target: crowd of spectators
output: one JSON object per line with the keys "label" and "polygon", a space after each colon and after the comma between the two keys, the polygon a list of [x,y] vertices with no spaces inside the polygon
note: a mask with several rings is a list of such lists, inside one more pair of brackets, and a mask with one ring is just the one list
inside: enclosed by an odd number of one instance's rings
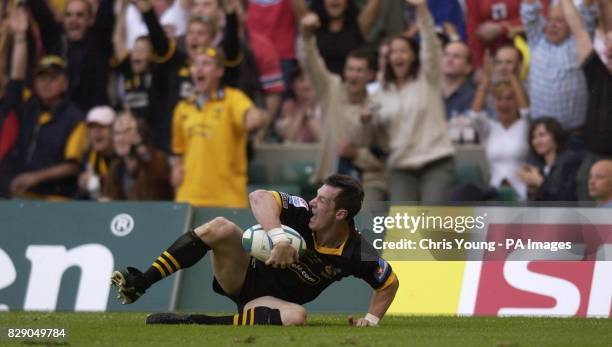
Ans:
{"label": "crowd of spectators", "polygon": [[[595,201],[604,207],[612,202],[612,0],[62,0],[1,0],[0,19],[0,198],[114,200],[172,200],[210,207],[247,207],[248,161],[253,147],[263,143],[319,143],[319,148],[310,182],[316,186],[330,173],[345,173],[363,181],[367,201],[413,201],[440,202],[496,199],[495,191],[509,187],[520,201]],[[477,144],[484,152],[491,179],[480,186],[456,184],[457,148],[463,143]]]}

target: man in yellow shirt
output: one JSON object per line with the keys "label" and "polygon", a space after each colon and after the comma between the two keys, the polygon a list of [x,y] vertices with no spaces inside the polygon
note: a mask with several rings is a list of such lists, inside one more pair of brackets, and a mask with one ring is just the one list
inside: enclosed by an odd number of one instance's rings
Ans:
{"label": "man in yellow shirt", "polygon": [[239,90],[221,85],[220,81],[224,73],[222,52],[218,48],[206,47],[198,52],[191,66],[191,73],[196,91],[190,99],[179,102],[174,111],[172,130],[172,149],[177,159],[173,162],[172,182],[177,190],[175,201],[187,202],[197,206],[244,208],[248,207],[247,194],[247,161],[246,146],[248,133],[255,130],[263,124],[263,116],[248,97]]}

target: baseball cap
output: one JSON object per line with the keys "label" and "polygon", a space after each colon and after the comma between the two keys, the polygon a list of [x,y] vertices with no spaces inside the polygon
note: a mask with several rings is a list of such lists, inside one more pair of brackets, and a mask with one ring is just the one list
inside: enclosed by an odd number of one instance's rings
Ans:
{"label": "baseball cap", "polygon": [[115,111],[111,107],[107,106],[98,106],[91,109],[88,113],[86,119],[86,124],[90,124],[94,123],[106,126],[110,126],[113,122],[115,117]]}
{"label": "baseball cap", "polygon": [[56,55],[46,55],[41,58],[38,63],[35,70],[35,75],[46,73],[52,73],[67,74],[67,69],[65,61],[60,57]]}

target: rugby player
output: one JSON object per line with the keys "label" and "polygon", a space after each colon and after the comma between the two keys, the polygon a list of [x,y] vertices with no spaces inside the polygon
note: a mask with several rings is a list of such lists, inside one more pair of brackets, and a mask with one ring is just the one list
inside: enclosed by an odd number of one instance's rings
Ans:
{"label": "rugby player", "polygon": [[[390,265],[383,259],[378,257],[369,243],[356,231],[353,219],[361,208],[364,194],[361,184],[351,177],[343,175],[332,175],[327,178],[309,203],[300,197],[274,191],[257,190],[249,195],[251,209],[256,219],[273,241],[273,247],[269,258],[265,263],[249,256],[242,247],[242,232],[238,226],[225,218],[218,217],[184,234],[155,260],[150,268],[143,273],[133,267],[113,271],[112,282],[117,289],[119,298],[126,304],[136,301],[151,285],[177,271],[192,266],[211,251],[214,291],[229,298],[237,304],[239,314],[218,317],[199,314],[177,314],[169,313],[153,314],[147,317],[147,323],[157,324],[294,325],[306,325],[306,311],[302,305],[314,299],[332,283],[348,276],[355,276],[367,282],[374,290],[367,314],[363,318],[354,319],[349,316],[349,324],[356,326],[366,326],[377,325],[394,299],[399,282]],[[294,228],[306,240],[307,250],[300,256],[290,244],[280,224]]]}

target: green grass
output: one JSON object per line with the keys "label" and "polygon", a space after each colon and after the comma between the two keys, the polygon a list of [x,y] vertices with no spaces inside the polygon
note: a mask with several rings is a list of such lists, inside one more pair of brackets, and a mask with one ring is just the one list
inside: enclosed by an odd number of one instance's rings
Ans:
{"label": "green grass", "polygon": [[[407,317],[386,317],[380,327],[368,328],[354,328],[346,326],[346,317],[342,315],[310,315],[308,327],[262,327],[184,326],[148,326],[144,324],[145,313],[35,313],[5,312],[0,314],[0,326],[4,332],[6,327],[62,327],[67,329],[69,336],[64,342],[55,342],[49,345],[80,346],[171,346],[175,347],[198,346],[268,346],[276,347],[293,346],[510,346],[612,346],[612,319],[548,318],[438,317],[411,316]],[[2,346],[46,345],[39,340],[9,340],[3,336],[0,340]]]}

